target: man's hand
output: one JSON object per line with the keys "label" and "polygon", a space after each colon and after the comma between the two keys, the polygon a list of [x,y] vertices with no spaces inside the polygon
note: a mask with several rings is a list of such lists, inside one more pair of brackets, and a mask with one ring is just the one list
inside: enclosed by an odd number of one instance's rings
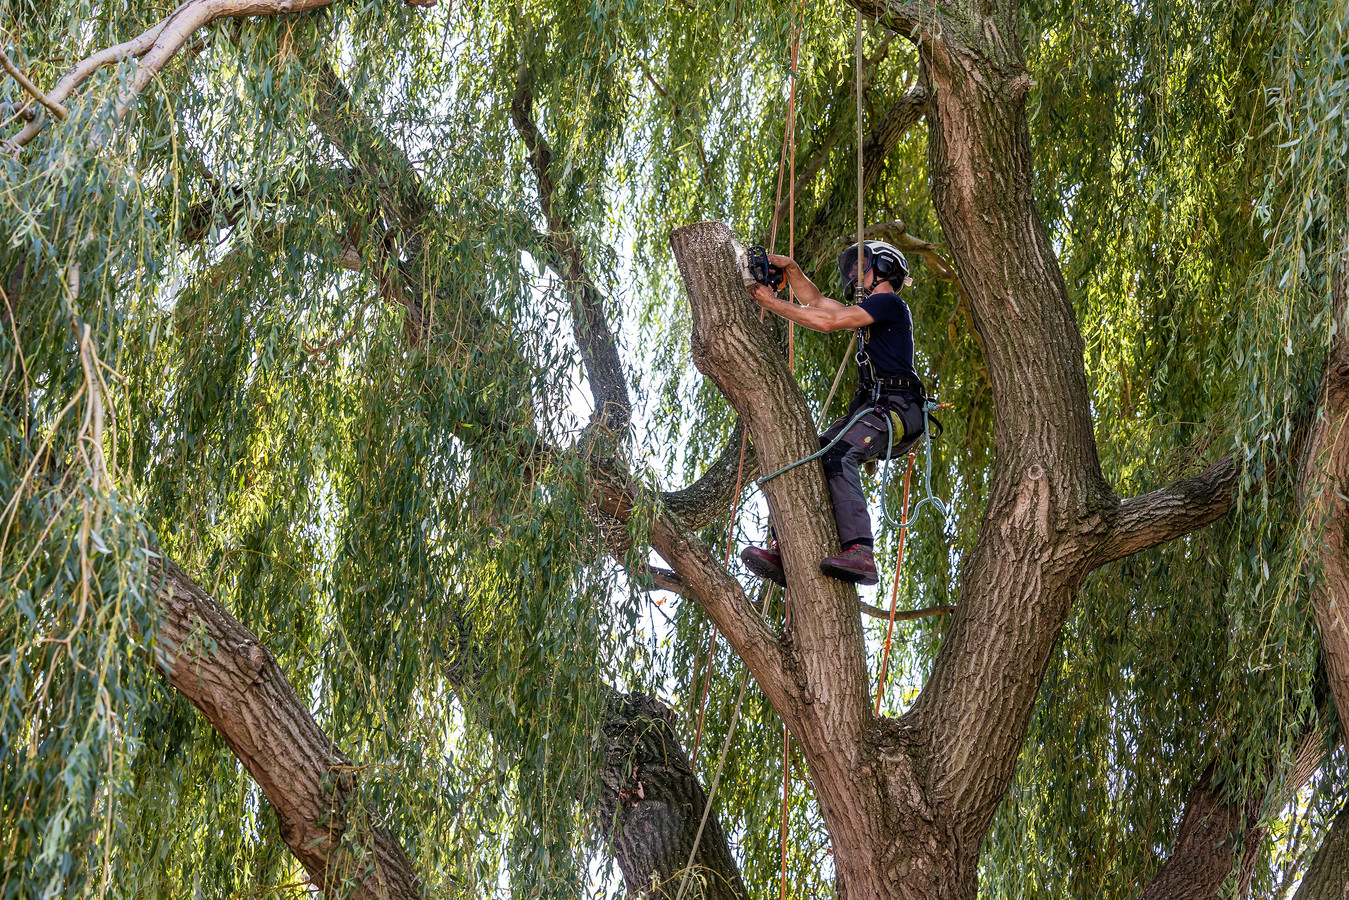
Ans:
{"label": "man's hand", "polygon": [[787,256],[769,253],[767,257],[768,262],[773,266],[782,269],[784,273],[790,275],[793,271],[800,272],[800,267],[793,258]]}
{"label": "man's hand", "polygon": [[761,306],[768,307],[777,299],[775,294],[769,286],[757,282],[748,286],[748,292],[751,298]]}

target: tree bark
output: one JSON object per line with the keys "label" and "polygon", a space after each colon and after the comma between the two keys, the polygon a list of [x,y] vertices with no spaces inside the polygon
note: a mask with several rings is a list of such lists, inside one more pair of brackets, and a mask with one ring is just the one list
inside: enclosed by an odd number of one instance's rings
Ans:
{"label": "tree bark", "polygon": [[1340,721],[1349,724],[1349,623],[1346,619],[1349,602],[1349,503],[1344,499],[1349,493],[1349,379],[1349,340],[1343,332],[1349,325],[1349,297],[1349,251],[1340,252],[1333,268],[1331,310],[1336,327],[1323,371],[1318,407],[1301,463],[1298,491],[1309,527],[1308,539],[1317,550],[1314,561],[1320,569],[1312,583],[1312,606],[1322,646],[1331,691]]}
{"label": "tree bark", "polygon": [[[391,832],[368,820],[360,805],[356,767],[326,736],[272,657],[254,635],[170,561],[151,558],[152,585],[158,582],[154,659],[174,687],[204,714],[260,787],[277,814],[281,836],[318,888],[331,897],[401,900],[423,896],[412,865]],[[631,891],[667,880],[685,867],[707,799],[673,730],[673,713],[660,701],[640,694],[614,695],[605,721],[606,761],[600,773],[601,799],[595,814]],[[694,865],[708,884],[706,896],[715,900],[743,900],[748,897],[724,832],[715,813],[705,828]],[[471,689],[467,679],[458,678],[457,689]]]}
{"label": "tree bark", "polygon": [[1328,832],[1313,858],[1293,900],[1349,900],[1349,803],[1346,803],[1334,820]]}
{"label": "tree bark", "polygon": [[[755,623],[717,622],[797,741],[808,764],[823,818],[829,828],[840,897],[946,897],[973,885],[977,847],[965,849],[949,815],[929,802],[913,752],[917,744],[910,730],[887,723],[880,734],[872,714],[856,589],[820,574],[817,562],[839,547],[821,466],[814,462],[789,470],[763,485],[782,551],[792,605],[790,629],[766,649]],[[759,321],[757,308],[747,297],[730,231],[717,222],[676,229],[670,240],[688,291],[693,324],[692,345],[695,365],[715,381],[749,428],[761,474],[768,474],[819,449],[814,422],[777,343]],[[685,576],[683,560],[670,557],[658,533],[653,543],[705,608],[742,603],[715,597]],[[781,658],[777,666],[754,664],[757,657]]]}
{"label": "tree bark", "polygon": [[1218,900],[1220,890],[1232,877],[1238,861],[1241,867],[1233,897],[1245,897],[1253,873],[1255,857],[1266,830],[1258,826],[1263,797],[1234,802],[1225,801],[1221,788],[1214,783],[1215,765],[1210,765],[1200,778],[1188,801],[1171,857],[1142,893],[1140,900]]}
{"label": "tree bark", "polygon": [[328,897],[410,900],[423,896],[411,864],[391,832],[370,820],[361,803],[358,777],[351,761],[337,749],[315,720],[271,655],[250,632],[170,561],[152,556],[150,569],[158,616],[152,652],[157,666],[168,675],[171,684],[205,715],[258,784],[277,814],[282,838],[318,888]]}
{"label": "tree bark", "polygon": [[[657,699],[636,693],[614,696],[605,725],[606,755],[601,777],[602,794],[598,812],[600,831],[611,841],[629,894],[667,900],[674,898],[694,844],[707,799],[674,732],[674,713]],[[701,896],[709,900],[746,900],[748,895],[717,815],[710,815],[694,858],[694,877],[703,880]]]}
{"label": "tree bark", "polygon": [[1210,764],[1196,784],[1187,803],[1171,855],[1144,890],[1139,900],[1239,900],[1248,896],[1255,865],[1266,831],[1261,818],[1268,809],[1282,808],[1319,768],[1326,752],[1324,729],[1308,728],[1289,767],[1282,772],[1271,764],[1267,781],[1252,788],[1246,796],[1231,797],[1216,780],[1217,764]]}

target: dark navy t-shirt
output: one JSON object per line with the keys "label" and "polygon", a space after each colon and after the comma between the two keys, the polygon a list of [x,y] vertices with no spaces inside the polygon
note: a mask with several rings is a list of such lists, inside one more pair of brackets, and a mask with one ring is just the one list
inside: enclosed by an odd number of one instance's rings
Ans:
{"label": "dark navy t-shirt", "polygon": [[911,314],[908,305],[895,292],[873,293],[859,304],[876,322],[859,330],[865,342],[865,348],[879,377],[903,377],[919,381],[914,365],[914,345]]}

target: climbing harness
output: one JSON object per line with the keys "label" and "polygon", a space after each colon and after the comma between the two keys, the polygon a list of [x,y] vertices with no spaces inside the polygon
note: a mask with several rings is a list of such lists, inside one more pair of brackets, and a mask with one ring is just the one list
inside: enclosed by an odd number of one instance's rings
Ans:
{"label": "climbing harness", "polygon": [[[882,476],[881,489],[881,512],[883,521],[891,527],[907,529],[925,506],[931,505],[943,520],[943,534],[948,531],[950,516],[948,509],[942,500],[933,493],[931,485],[932,456],[931,431],[925,427],[924,432],[925,438],[924,497],[915,507],[911,518],[907,517],[907,513],[903,513],[899,522],[894,521],[889,515],[886,502],[890,465],[893,447],[893,425],[891,417],[886,415],[888,444]],[[932,413],[939,409],[949,406],[949,404],[938,404],[931,400],[925,400],[923,404],[923,414],[929,420],[935,422]],[[905,493],[907,499],[907,479]]]}

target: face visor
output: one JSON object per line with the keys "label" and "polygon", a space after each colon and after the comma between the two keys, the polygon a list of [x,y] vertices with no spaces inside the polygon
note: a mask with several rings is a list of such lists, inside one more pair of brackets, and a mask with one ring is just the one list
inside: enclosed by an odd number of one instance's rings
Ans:
{"label": "face visor", "polygon": [[[907,264],[902,254],[892,245],[879,241],[865,241],[863,245],[861,273],[874,272],[873,283],[890,280],[896,290],[903,286],[908,273]],[[858,277],[858,249],[856,243],[838,255],[838,266],[846,297],[854,296],[858,282],[865,280]]]}
{"label": "face visor", "polygon": [[[838,267],[841,281],[844,287],[844,294],[848,299],[852,299],[859,281],[858,274],[858,250],[855,244],[838,255]],[[864,243],[862,256],[863,260],[863,273],[871,269],[873,264],[871,251]]]}

